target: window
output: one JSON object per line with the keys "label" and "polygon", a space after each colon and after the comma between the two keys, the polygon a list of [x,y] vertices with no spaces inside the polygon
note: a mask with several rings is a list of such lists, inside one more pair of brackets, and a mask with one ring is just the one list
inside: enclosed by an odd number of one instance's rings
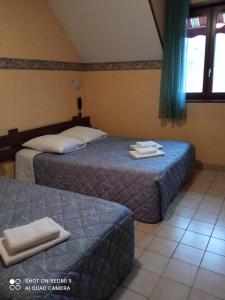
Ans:
{"label": "window", "polygon": [[188,21],[187,56],[186,83],[186,89],[187,97],[190,102],[195,101],[202,102],[225,102],[225,5],[191,8],[190,17]]}

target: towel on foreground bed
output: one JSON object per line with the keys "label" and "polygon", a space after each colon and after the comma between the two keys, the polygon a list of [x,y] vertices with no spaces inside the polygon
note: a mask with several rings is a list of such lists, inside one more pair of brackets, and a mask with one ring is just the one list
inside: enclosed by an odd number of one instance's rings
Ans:
{"label": "towel on foreground bed", "polygon": [[[51,233],[47,238],[45,233],[39,240],[39,242],[34,238],[32,239],[31,235],[37,235],[37,233],[40,238],[40,234],[38,232],[30,231],[29,235],[30,237],[27,236],[28,243],[26,245],[19,243],[23,250],[17,251],[16,253],[12,253],[9,246],[9,242],[6,237],[0,238],[0,254],[5,265],[8,266],[16,263],[49,248],[59,243],[64,241],[70,237],[70,233],[65,230],[58,224],[51,219],[47,221],[42,219],[35,222],[39,223],[46,222],[50,222],[46,225],[46,232]],[[22,229],[15,239],[15,240],[19,240],[19,236],[22,236],[22,232],[25,232],[23,227]],[[33,228],[38,224],[33,225],[34,222],[26,225],[28,227]],[[15,234],[15,230],[20,228],[25,226],[14,228],[13,234]],[[31,241],[34,242],[31,247]],[[27,233],[28,232],[26,227],[25,229]],[[55,232],[53,236],[53,231]],[[54,225],[54,231],[53,229]]]}
{"label": "towel on foreground bed", "polygon": [[150,147],[154,147],[160,149],[164,147],[158,143],[157,143],[153,141],[142,141],[140,142],[136,142],[136,144],[134,146],[137,148]]}
{"label": "towel on foreground bed", "polygon": [[141,154],[136,151],[129,151],[129,155],[134,158],[136,159],[140,159],[144,158],[153,157],[165,155],[165,152],[161,151],[162,150],[158,150],[154,153]]}
{"label": "towel on foreground bed", "polygon": [[60,232],[58,227],[54,221],[50,217],[46,217],[39,220],[33,222],[29,224],[9,229],[3,231],[3,235],[5,239],[5,242],[12,255],[22,250],[35,246],[53,239],[58,237]]}

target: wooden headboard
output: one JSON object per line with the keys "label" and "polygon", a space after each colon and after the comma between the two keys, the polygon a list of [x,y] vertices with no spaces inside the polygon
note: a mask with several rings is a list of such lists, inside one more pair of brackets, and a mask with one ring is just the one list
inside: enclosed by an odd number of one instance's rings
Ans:
{"label": "wooden headboard", "polygon": [[22,144],[31,139],[42,135],[53,134],[57,134],[61,132],[77,125],[85,126],[89,127],[91,126],[89,117],[82,117],[84,118],[77,117],[73,117],[72,120],[64,122],[46,126],[33,129],[19,132],[17,128],[16,129],[12,129],[8,131],[8,135],[2,136],[0,138],[0,162],[8,161],[11,160],[15,160],[15,156],[17,151],[18,151],[22,148]]}

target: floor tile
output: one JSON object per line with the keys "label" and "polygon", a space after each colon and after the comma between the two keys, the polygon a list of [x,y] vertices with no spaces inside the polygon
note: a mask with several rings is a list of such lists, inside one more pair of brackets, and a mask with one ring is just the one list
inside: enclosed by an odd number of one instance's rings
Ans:
{"label": "floor tile", "polygon": [[225,240],[225,227],[217,226],[215,226],[212,236],[216,238]]}
{"label": "floor tile", "polygon": [[204,222],[208,223],[215,224],[218,216],[216,215],[218,214],[214,214],[207,212],[199,210],[198,210],[194,216],[194,219]]}
{"label": "floor tile", "polygon": [[185,197],[180,201],[179,205],[182,206],[189,208],[195,209],[198,208],[199,205],[201,201],[201,199],[189,198],[185,198]]}
{"label": "floor tile", "polygon": [[191,208],[184,207],[180,205],[177,205],[179,206],[175,209],[174,214],[188,218],[192,218],[192,217],[195,213],[195,209]]}
{"label": "floor tile", "polygon": [[153,273],[162,274],[162,273],[165,269],[169,261],[169,258],[155,253],[149,251],[145,251],[143,255],[140,257],[138,267],[145,269],[145,270],[153,272]]}
{"label": "floor tile", "polygon": [[225,172],[223,171],[217,171],[216,175],[216,179],[217,177],[221,178],[224,178],[225,180]]}
{"label": "floor tile", "polygon": [[212,184],[218,184],[225,185],[225,178],[216,177],[213,181]]}
{"label": "floor tile", "polygon": [[223,179],[223,182],[213,181],[213,182],[210,186],[211,189],[225,191],[225,183]]}
{"label": "floor tile", "polygon": [[212,170],[210,170],[210,172],[206,169],[196,169],[195,173],[197,177],[204,176],[204,177],[208,177],[212,178],[212,179],[216,177],[217,173],[216,171]]}
{"label": "floor tile", "polygon": [[185,198],[185,193],[188,192],[184,189],[182,189],[177,195],[174,200],[178,203],[184,198]]}
{"label": "floor tile", "polygon": [[192,186],[201,187],[205,189],[205,190],[209,188],[211,185],[211,183],[212,181],[208,179],[203,179],[199,178],[201,179],[196,178],[193,183]]}
{"label": "floor tile", "polygon": [[180,228],[185,229],[187,228],[189,224],[191,219],[190,218],[186,218],[184,217],[178,216],[174,214],[175,215],[173,215],[166,221],[164,222],[167,224],[175,226]]}
{"label": "floor tile", "polygon": [[147,248],[147,247],[150,243],[153,237],[151,234],[148,234],[144,232],[137,230],[135,230],[135,245],[142,248]]}
{"label": "floor tile", "polygon": [[157,274],[146,271],[145,270],[134,267],[123,283],[122,285],[146,297],[148,297],[153,290],[156,285],[158,281],[160,276]]}
{"label": "floor tile", "polygon": [[219,300],[219,298],[215,297],[197,289],[193,288],[191,291],[190,295],[188,299],[189,300]]}
{"label": "floor tile", "polygon": [[215,177],[216,176],[207,176],[203,174],[199,174],[201,175],[197,176],[196,180],[199,184],[199,182],[204,182],[202,183],[206,182],[210,184],[211,184]]}
{"label": "floor tile", "polygon": [[180,260],[193,265],[198,266],[200,265],[202,258],[204,254],[204,251],[199,249],[188,246],[181,244],[179,244],[173,256],[173,258]]}
{"label": "floor tile", "polygon": [[195,220],[192,220],[188,227],[188,230],[191,231],[198,233],[203,234],[210,236],[212,233],[214,226],[214,225],[207,223]]}
{"label": "floor tile", "polygon": [[191,288],[181,283],[179,283],[177,282],[164,277],[162,277],[153,292],[150,298],[152,300],[186,300],[188,296],[190,289]]}
{"label": "floor tile", "polygon": [[211,188],[207,191],[207,194],[212,195],[218,197],[223,197],[221,198],[225,197],[225,191]]}
{"label": "floor tile", "polygon": [[200,193],[204,193],[208,190],[209,186],[209,183],[208,182],[204,182],[201,184],[197,182],[195,182],[190,186],[189,191]]}
{"label": "floor tile", "polygon": [[147,298],[136,293],[132,291],[122,287],[119,287],[110,299],[111,300],[146,300]]}
{"label": "floor tile", "polygon": [[163,224],[159,230],[156,234],[161,237],[177,242],[179,242],[181,239],[185,231],[183,229],[176,227],[164,224]]}
{"label": "floor tile", "polygon": [[219,214],[219,217],[217,221],[216,225],[225,227],[225,215],[221,214],[220,216]]}
{"label": "floor tile", "polygon": [[222,207],[222,203],[220,201],[208,200],[203,200],[200,205],[198,210],[205,211],[215,214],[219,214],[220,211]]}
{"label": "floor tile", "polygon": [[198,269],[197,267],[180,261],[173,259],[171,259],[164,273],[164,276],[170,279],[189,285],[192,285],[193,282]]}
{"label": "floor tile", "polygon": [[139,247],[135,246],[135,259],[138,260],[143,253],[144,251],[144,249]]}
{"label": "floor tile", "polygon": [[221,255],[225,256],[225,241],[220,239],[212,238],[211,238],[208,245],[207,250],[207,251],[215,253]]}
{"label": "floor tile", "polygon": [[209,237],[208,236],[193,232],[189,231],[186,231],[181,241],[182,244],[184,244],[197,248],[204,250],[205,250],[209,241]]}
{"label": "floor tile", "polygon": [[224,197],[220,197],[214,196],[207,194],[206,194],[203,199],[203,200],[207,200],[208,202],[208,200],[217,202],[222,204],[224,200]]}
{"label": "floor tile", "polygon": [[213,181],[214,184],[214,182],[219,183],[225,183],[225,172],[221,172],[221,174],[217,174]]}
{"label": "floor tile", "polygon": [[188,191],[188,193],[187,191],[184,195],[185,198],[190,198],[193,199],[191,198],[195,199],[202,200],[202,199],[204,195],[204,193],[200,193]]}
{"label": "floor tile", "polygon": [[219,178],[217,177],[225,179],[225,172],[223,171],[218,171],[216,175],[216,178]]}
{"label": "floor tile", "polygon": [[205,183],[203,184],[208,183],[210,185],[213,179],[213,178],[206,176],[204,176],[200,174],[201,175],[199,175],[194,178],[194,182],[197,184],[198,184]]}
{"label": "floor tile", "polygon": [[225,216],[225,204],[223,204],[223,206],[219,215],[220,216]]}
{"label": "floor tile", "polygon": [[217,173],[217,171],[205,169],[204,169],[200,170],[200,171],[199,175],[202,176],[206,176],[212,178],[212,179],[216,177]]}
{"label": "floor tile", "polygon": [[161,225],[161,223],[154,224],[150,224],[139,222],[137,225],[136,229],[140,231],[142,231],[148,233],[153,233],[157,230],[158,230]]}
{"label": "floor tile", "polygon": [[198,289],[206,292],[222,299],[225,299],[225,276],[220,275],[210,271],[202,269],[199,269],[199,271],[196,277],[196,279],[194,283],[194,287]]}
{"label": "floor tile", "polygon": [[[135,237],[136,245],[135,250],[136,266],[124,282],[123,286],[126,286],[128,289],[120,287],[111,300],[145,300],[149,299],[154,300],[212,300],[225,299],[225,203],[224,199],[225,193],[225,177],[220,177],[217,172],[205,171],[198,172],[193,181],[184,187],[177,197],[177,205],[173,214],[170,218],[159,224],[148,224],[140,222],[135,222]],[[191,285],[195,279],[194,287],[189,295]],[[199,263],[201,267],[197,273]],[[207,252],[201,251],[207,248]],[[172,255],[172,260],[168,260]]]}
{"label": "floor tile", "polygon": [[159,254],[164,255],[170,257],[171,257],[178,244],[177,242],[172,241],[162,238],[156,236],[156,237],[153,238],[149,246],[148,245],[148,250],[159,253]]}
{"label": "floor tile", "polygon": [[135,229],[138,223],[138,221],[134,220],[134,225]]}
{"label": "floor tile", "polygon": [[218,255],[210,252],[206,252],[204,256],[203,260],[201,264],[201,268],[204,268],[209,270],[220,274],[225,275],[225,257],[223,256]]}

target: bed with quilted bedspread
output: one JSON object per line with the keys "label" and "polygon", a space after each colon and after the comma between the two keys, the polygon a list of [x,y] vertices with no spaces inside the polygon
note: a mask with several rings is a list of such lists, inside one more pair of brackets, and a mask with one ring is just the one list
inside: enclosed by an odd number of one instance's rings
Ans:
{"label": "bed with quilted bedspread", "polygon": [[[21,182],[0,177],[0,234],[5,229],[26,224],[48,215],[72,234],[68,240],[15,265],[6,268],[0,261],[0,299],[31,300],[39,299],[76,300],[92,300],[107,299],[126,276],[132,267],[134,248],[133,214],[125,207],[119,204],[69,192],[37,185],[25,182]],[[10,279],[17,279],[21,280],[20,288],[15,289],[10,283]],[[38,284],[25,283],[29,280],[39,280]],[[41,291],[37,286],[46,286]],[[63,284],[57,281],[64,279]],[[45,284],[40,283],[45,279]]]}
{"label": "bed with quilted bedspread", "polygon": [[195,168],[195,150],[192,144],[186,142],[172,141],[156,141],[163,146],[164,156],[136,160],[128,156],[129,145],[134,144],[137,140],[115,137],[109,137],[105,139],[90,143],[84,148],[80,149],[68,154],[61,155],[46,153],[36,155],[34,159],[34,171],[37,184],[58,188],[105,199],[123,204],[133,211],[136,219],[144,222],[153,223],[161,221],[171,203],[183,185],[189,180],[193,173]]}

